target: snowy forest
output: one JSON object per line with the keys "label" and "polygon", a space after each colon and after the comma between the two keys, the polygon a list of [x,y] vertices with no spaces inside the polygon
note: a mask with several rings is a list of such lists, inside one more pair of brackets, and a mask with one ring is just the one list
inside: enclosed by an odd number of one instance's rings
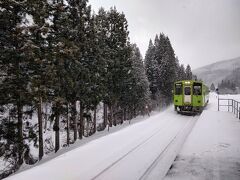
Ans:
{"label": "snowy forest", "polygon": [[237,68],[233,70],[232,73],[219,83],[218,84],[219,93],[222,94],[236,94],[240,93],[240,68]]}
{"label": "snowy forest", "polygon": [[[70,145],[79,139],[93,135],[97,131],[101,131],[124,122],[137,116],[147,114],[146,106],[148,111],[158,110],[167,105],[171,104],[172,97],[173,81],[196,78],[192,74],[190,65],[185,66],[179,62],[168,36],[163,33],[156,35],[153,43],[151,39],[144,60],[137,45],[130,42],[127,20],[124,13],[120,12],[114,7],[107,10],[100,8],[97,14],[93,12],[87,0],[5,0],[0,2],[0,105],[0,179],[5,177],[16,171],[24,164],[34,164],[42,159],[44,155],[53,152]],[[97,120],[97,115],[101,113],[101,121]],[[46,134],[53,134],[54,139]],[[61,140],[64,133],[65,141]],[[37,157],[33,152],[37,150]]]}

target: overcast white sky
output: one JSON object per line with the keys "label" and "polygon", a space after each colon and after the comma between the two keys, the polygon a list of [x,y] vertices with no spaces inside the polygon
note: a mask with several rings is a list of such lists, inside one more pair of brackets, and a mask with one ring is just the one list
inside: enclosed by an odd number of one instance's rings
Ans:
{"label": "overcast white sky", "polygon": [[129,24],[130,38],[131,43],[136,43],[140,49],[143,56],[144,56],[147,49],[150,38],[154,39],[156,34],[160,34],[162,32],[169,36],[176,55],[179,57],[180,62],[186,65],[190,64],[193,69],[218,61],[238,57],[240,56],[240,0],[89,0],[89,3],[95,12],[98,12],[99,7],[103,7],[108,10],[111,6],[116,6],[117,10],[125,14]]}

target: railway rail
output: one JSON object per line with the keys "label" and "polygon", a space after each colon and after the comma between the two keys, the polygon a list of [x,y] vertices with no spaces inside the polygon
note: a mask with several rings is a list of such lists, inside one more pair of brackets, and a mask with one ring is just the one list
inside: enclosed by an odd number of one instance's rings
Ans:
{"label": "railway rail", "polygon": [[[179,126],[174,126],[176,119],[172,119],[166,122],[161,127],[157,129],[150,135],[142,140],[141,142],[130,149],[124,154],[116,159],[116,160],[104,168],[91,179],[96,180],[105,179],[103,180],[112,179],[137,179],[141,180],[150,179],[156,179],[156,177],[159,179],[163,178],[172,164],[177,155],[177,154],[189,133],[190,133],[199,116],[194,116],[190,117],[185,117],[189,119],[183,124],[179,124]],[[150,155],[151,154],[143,154],[149,151],[149,149],[153,149],[154,152]],[[176,115],[176,117],[182,115]]]}

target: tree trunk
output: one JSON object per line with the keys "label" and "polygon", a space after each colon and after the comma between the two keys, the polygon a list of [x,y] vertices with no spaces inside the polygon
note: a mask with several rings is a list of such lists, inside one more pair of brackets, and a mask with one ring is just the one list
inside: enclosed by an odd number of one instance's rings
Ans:
{"label": "tree trunk", "polygon": [[17,103],[17,111],[18,123],[17,128],[18,126],[18,166],[20,167],[23,163],[23,153],[24,149],[23,140],[23,124],[22,120],[23,112],[23,107],[21,103],[20,97],[19,95],[19,99]]}
{"label": "tree trunk", "polygon": [[116,120],[116,115],[114,115],[115,110],[115,106],[111,106],[111,114],[113,125],[116,126],[117,125]]}
{"label": "tree trunk", "polygon": [[41,160],[44,154],[43,147],[43,128],[42,123],[43,125],[42,116],[42,98],[43,97],[39,96],[38,111],[38,119],[39,135],[39,160]]}
{"label": "tree trunk", "polygon": [[124,108],[123,113],[123,120],[126,121],[126,108]]}
{"label": "tree trunk", "polygon": [[131,119],[133,119],[134,114],[133,116],[134,112],[134,110],[132,108],[129,113],[130,117],[129,118],[129,125],[131,121]]}
{"label": "tree trunk", "polygon": [[55,115],[56,115],[55,122],[55,152],[57,152],[59,150],[60,146],[60,135],[59,132],[60,134],[59,129],[60,131],[59,124],[59,119],[60,115],[59,110],[59,104],[57,104],[56,111],[57,111]]}
{"label": "tree trunk", "polygon": [[112,105],[109,105],[110,116],[109,119],[109,126],[112,127],[113,116],[112,109]]}
{"label": "tree trunk", "polygon": [[95,106],[94,111],[93,123],[94,123],[93,131],[93,135],[96,131],[96,112],[97,106]]}
{"label": "tree trunk", "polygon": [[[86,130],[85,128],[86,133],[86,137],[88,137],[90,133],[89,132],[89,122],[87,118],[85,118],[87,125]],[[85,123],[84,122],[84,124],[85,124]]]}
{"label": "tree trunk", "polygon": [[130,112],[130,117],[128,121],[129,121],[129,125],[131,122],[132,116],[132,112]]}
{"label": "tree trunk", "polygon": [[120,110],[122,111],[121,114],[121,124],[123,124],[124,120],[124,109]]}
{"label": "tree trunk", "polygon": [[108,126],[107,125],[108,120],[107,113],[107,105],[108,104],[104,103],[104,127]]}
{"label": "tree trunk", "polygon": [[70,142],[70,138],[69,125],[69,106],[67,102],[67,119],[66,117],[67,125],[67,144],[69,147]]}
{"label": "tree trunk", "polygon": [[79,139],[82,139],[83,133],[84,135],[84,130],[83,117],[84,107],[82,102],[80,102],[80,116],[79,121],[80,119],[79,133]]}
{"label": "tree trunk", "polygon": [[44,121],[44,133],[47,129],[47,120],[48,114],[47,116],[48,110],[47,112],[48,106],[47,102],[46,104],[45,102],[45,108]]}
{"label": "tree trunk", "polygon": [[136,113],[136,108],[134,106],[134,114],[133,118],[135,118],[137,116]]}
{"label": "tree trunk", "polygon": [[71,103],[71,117],[73,121],[74,129],[74,141],[78,140],[77,139],[77,133],[78,127],[76,115],[76,102],[75,101]]}

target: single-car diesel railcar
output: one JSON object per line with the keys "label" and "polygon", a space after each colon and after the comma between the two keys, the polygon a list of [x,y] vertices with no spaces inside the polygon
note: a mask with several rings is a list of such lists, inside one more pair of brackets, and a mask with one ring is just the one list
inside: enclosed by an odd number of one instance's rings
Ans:
{"label": "single-car diesel railcar", "polygon": [[184,80],[182,81],[178,81],[174,83],[174,102],[175,110],[179,112],[201,112],[203,109],[207,104],[209,100],[209,89],[204,83],[200,81],[188,80]]}

